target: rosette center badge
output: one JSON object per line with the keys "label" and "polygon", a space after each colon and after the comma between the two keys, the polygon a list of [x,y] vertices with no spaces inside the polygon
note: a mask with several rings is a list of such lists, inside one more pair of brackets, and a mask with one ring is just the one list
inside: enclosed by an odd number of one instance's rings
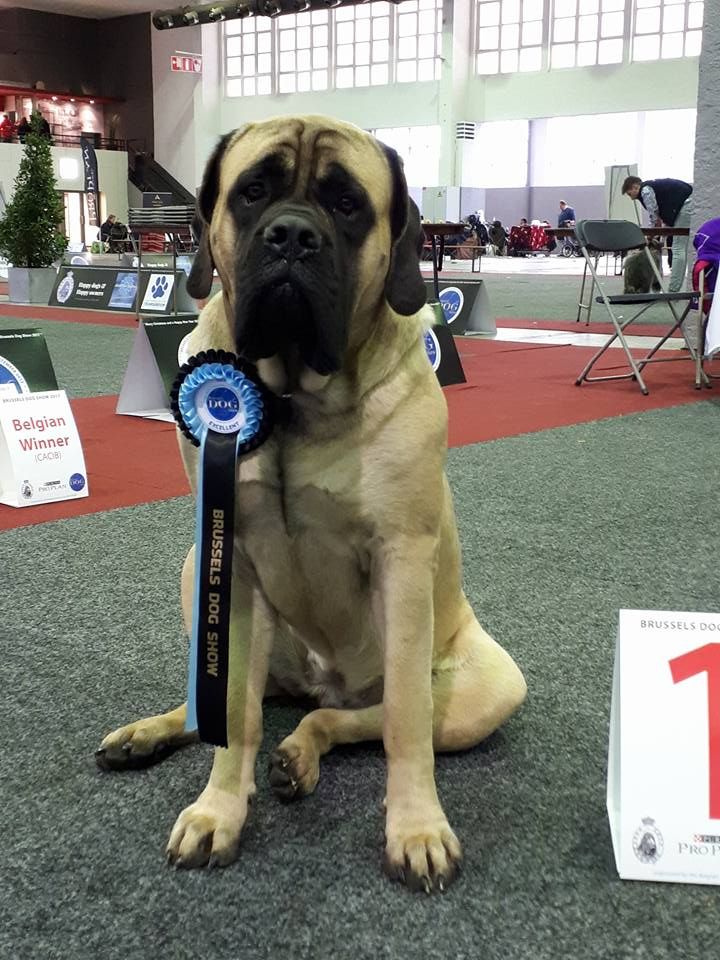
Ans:
{"label": "rosette center badge", "polygon": [[196,398],[197,411],[199,418],[206,427],[220,433],[235,433],[241,430],[246,424],[245,406],[239,387],[234,383],[210,381],[198,387]]}

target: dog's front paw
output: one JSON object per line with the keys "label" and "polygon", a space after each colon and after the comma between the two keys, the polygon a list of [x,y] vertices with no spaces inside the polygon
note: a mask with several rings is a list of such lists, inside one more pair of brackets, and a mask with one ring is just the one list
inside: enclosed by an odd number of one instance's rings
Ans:
{"label": "dog's front paw", "polygon": [[460,843],[449,825],[441,809],[433,815],[427,816],[410,815],[400,818],[391,825],[389,817],[386,829],[386,846],[384,860],[384,870],[391,879],[405,883],[411,891],[428,893],[445,891],[455,878],[462,863],[462,852]]}
{"label": "dog's front paw", "polygon": [[195,803],[186,808],[179,816],[171,833],[166,852],[168,862],[176,867],[193,868],[208,866],[225,866],[237,859],[241,832],[247,816],[247,803],[235,795],[212,788],[207,788]]}
{"label": "dog's front paw", "polygon": [[125,770],[140,769],[158,763],[181,747],[197,740],[197,732],[185,732],[185,710],[184,706],[166,714],[149,717],[121,727],[106,736],[95,754],[96,763],[104,770]]}

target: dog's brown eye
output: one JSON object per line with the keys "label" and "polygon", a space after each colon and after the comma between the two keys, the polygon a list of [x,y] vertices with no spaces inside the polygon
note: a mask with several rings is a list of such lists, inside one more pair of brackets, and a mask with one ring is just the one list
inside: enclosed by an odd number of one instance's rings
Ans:
{"label": "dog's brown eye", "polygon": [[350,194],[346,194],[341,196],[336,205],[336,209],[341,213],[347,216],[354,212],[356,208],[356,204],[354,199]]}
{"label": "dog's brown eye", "polygon": [[265,196],[265,188],[262,182],[258,181],[254,181],[247,186],[242,192],[242,195],[249,205],[261,199]]}

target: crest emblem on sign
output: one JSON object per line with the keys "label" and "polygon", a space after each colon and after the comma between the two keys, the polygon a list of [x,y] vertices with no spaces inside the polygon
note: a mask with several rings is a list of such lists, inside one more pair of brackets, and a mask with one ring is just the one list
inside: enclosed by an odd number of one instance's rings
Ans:
{"label": "crest emblem on sign", "polygon": [[643,818],[641,825],[635,832],[632,843],[634,852],[638,860],[643,863],[650,864],[656,863],[662,855],[664,850],[664,840],[653,818]]}

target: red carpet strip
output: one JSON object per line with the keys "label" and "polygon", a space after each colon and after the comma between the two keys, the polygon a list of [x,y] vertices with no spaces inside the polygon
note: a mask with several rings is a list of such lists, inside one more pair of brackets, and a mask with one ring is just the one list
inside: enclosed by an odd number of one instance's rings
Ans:
{"label": "red carpet strip", "polygon": [[[593,351],[586,348],[502,343],[463,338],[456,340],[469,383],[445,389],[450,415],[449,442],[452,447],[632,413],[691,403],[713,397],[714,392],[693,390],[693,369],[690,361],[655,364],[645,370],[650,395],[645,398],[631,380],[575,386],[574,379]],[[0,507],[0,530],[166,499],[188,493],[172,424],[115,415],[116,396],[72,400],[86,459],[90,491],[89,498],[26,508]],[[606,364],[618,370],[621,358],[615,350]]]}
{"label": "red carpet strip", "polygon": [[19,304],[7,302],[0,302],[0,316],[7,318],[54,320],[68,322],[135,328],[137,324],[135,316],[124,313],[108,311],[73,309],[40,305]]}

